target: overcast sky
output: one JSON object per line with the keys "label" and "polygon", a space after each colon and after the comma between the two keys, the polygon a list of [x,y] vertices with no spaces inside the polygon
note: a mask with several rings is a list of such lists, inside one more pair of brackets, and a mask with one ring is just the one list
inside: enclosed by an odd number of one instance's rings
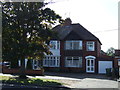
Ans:
{"label": "overcast sky", "polygon": [[119,0],[51,0],[49,1],[55,2],[48,5],[46,6],[48,7],[55,11],[57,13],[62,16],[63,19],[70,17],[72,21],[72,23],[79,23],[91,32],[96,36],[99,38],[102,43],[102,50],[106,51],[108,48],[113,47],[116,49],[118,49],[118,4]]}

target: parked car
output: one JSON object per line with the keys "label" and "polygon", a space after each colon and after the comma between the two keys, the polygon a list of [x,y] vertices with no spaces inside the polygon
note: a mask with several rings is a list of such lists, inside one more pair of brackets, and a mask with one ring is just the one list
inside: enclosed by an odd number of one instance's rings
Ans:
{"label": "parked car", "polygon": [[7,61],[3,62],[0,62],[0,69],[5,68],[10,68],[10,62],[5,62]]}

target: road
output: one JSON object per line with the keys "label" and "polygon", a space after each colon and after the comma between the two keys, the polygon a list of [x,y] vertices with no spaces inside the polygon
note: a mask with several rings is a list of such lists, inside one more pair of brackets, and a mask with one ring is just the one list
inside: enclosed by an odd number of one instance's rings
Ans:
{"label": "road", "polygon": [[[52,79],[57,80],[62,83],[64,83],[64,86],[70,88],[77,88],[85,90],[89,88],[89,89],[98,88],[107,88],[105,89],[110,88],[107,90],[117,90],[119,85],[118,86],[118,81],[112,80],[109,79],[111,78],[104,76],[106,75],[91,74],[85,74],[75,73],[77,74],[69,73],[54,73],[48,72],[44,74],[46,75],[44,76],[36,76],[33,78],[41,78],[48,79]],[[34,77],[32,76],[28,76],[30,78],[32,78]],[[12,75],[7,75],[10,76]],[[25,86],[20,86],[23,87]],[[2,75],[1,73],[0,75]]]}
{"label": "road", "polygon": [[45,74],[44,78],[43,76],[36,76],[36,78],[40,78],[53,79],[58,80],[63,83],[66,84],[64,85],[70,88],[85,88],[83,89],[88,88],[115,88],[113,89],[118,88],[118,81],[112,80],[108,77],[106,75],[92,74],[85,74],[75,73],[77,74],[69,73],[50,73],[52,72],[48,73],[50,72],[46,73]]}

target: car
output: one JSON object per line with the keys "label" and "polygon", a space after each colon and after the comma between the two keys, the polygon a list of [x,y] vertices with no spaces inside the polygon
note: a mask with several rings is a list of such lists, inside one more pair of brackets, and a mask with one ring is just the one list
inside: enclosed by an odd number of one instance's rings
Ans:
{"label": "car", "polygon": [[3,61],[5,62],[0,62],[0,69],[4,68],[7,67],[5,68],[10,68],[10,62]]}

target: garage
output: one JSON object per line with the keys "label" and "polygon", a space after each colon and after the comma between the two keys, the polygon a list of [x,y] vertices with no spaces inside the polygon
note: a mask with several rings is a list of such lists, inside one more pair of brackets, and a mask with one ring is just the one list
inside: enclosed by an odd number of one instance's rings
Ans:
{"label": "garage", "polygon": [[106,68],[112,68],[113,66],[113,62],[111,61],[99,61],[98,65],[99,64],[98,70],[99,74],[105,74],[106,72]]}

